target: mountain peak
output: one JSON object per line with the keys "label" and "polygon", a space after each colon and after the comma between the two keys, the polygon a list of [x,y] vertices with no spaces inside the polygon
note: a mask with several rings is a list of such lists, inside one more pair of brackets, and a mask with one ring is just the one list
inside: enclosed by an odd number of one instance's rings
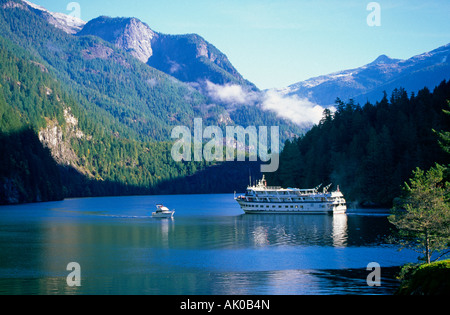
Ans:
{"label": "mountain peak", "polygon": [[95,35],[109,42],[113,43],[117,47],[129,52],[132,55],[141,61],[146,63],[153,54],[151,42],[156,35],[156,33],[146,24],[135,18],[114,18],[105,16],[101,16],[88,22],[78,34],[79,35]]}
{"label": "mountain peak", "polygon": [[382,64],[391,64],[396,62],[400,60],[399,59],[395,59],[391,58],[384,54],[381,55],[371,63],[370,63],[371,65]]}
{"label": "mountain peak", "polygon": [[81,30],[85,26],[86,22],[76,17],[71,16],[64,14],[51,12],[44,8],[40,6],[26,0],[21,0],[27,7],[29,9],[35,12],[39,15],[46,19],[49,23],[58,28],[69,34],[75,34]]}

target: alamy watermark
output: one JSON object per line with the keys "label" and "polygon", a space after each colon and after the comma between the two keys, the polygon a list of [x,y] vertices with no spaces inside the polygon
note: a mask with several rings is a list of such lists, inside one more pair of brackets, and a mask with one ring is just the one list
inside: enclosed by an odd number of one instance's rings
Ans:
{"label": "alamy watermark", "polygon": [[[189,127],[183,126],[176,126],[172,131],[171,135],[172,139],[178,139],[174,144],[171,151],[172,159],[178,162],[183,161],[195,161],[199,162],[203,159],[208,162],[217,161],[234,161],[237,156],[237,161],[245,161],[247,152],[249,161],[257,161],[258,157],[263,162],[270,162],[270,164],[261,164],[261,172],[274,172],[278,170],[279,164],[280,141],[279,136],[279,126],[274,126],[270,127],[270,147],[269,144],[269,128],[265,126],[256,127],[250,126],[244,129],[242,126],[226,126],[226,137],[224,138],[222,129],[217,126],[208,126],[203,129],[203,122],[201,118],[195,118],[193,136]],[[212,139],[204,145],[204,139]],[[226,146],[225,152],[224,145]]]}
{"label": "alamy watermark", "polygon": [[69,15],[68,13],[67,15],[74,18],[81,19],[81,7],[79,3],[77,2],[71,2],[67,4],[66,9],[68,11],[70,11]]}
{"label": "alamy watermark", "polygon": [[371,12],[367,17],[367,25],[371,27],[376,26],[381,26],[381,5],[377,2],[371,2],[366,6],[367,11],[371,11]]}
{"label": "alamy watermark", "polygon": [[67,265],[66,269],[67,271],[71,271],[67,277],[66,282],[69,287],[80,287],[81,285],[81,267],[79,263],[75,262],[71,262]]}
{"label": "alamy watermark", "polygon": [[367,271],[371,271],[369,274],[366,279],[367,285],[372,287],[376,286],[377,287],[381,286],[381,265],[375,262],[372,262],[367,265]]}

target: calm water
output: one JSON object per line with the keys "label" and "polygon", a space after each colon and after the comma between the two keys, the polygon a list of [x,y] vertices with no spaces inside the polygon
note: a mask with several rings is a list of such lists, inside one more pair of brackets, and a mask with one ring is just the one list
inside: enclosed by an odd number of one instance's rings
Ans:
{"label": "calm water", "polygon": [[[399,265],[416,261],[417,254],[406,251],[398,252],[396,248],[384,243],[384,238],[390,231],[386,211],[351,210],[347,215],[244,215],[231,195],[190,195],[186,196],[155,196],[75,199],[49,203],[0,207],[0,294],[197,294],[249,294],[391,294],[397,286],[394,275]],[[366,268],[371,261],[381,264],[381,287],[369,287],[365,280],[370,273]],[[69,287],[65,280],[70,273],[66,268],[71,261],[81,265],[81,287]],[[152,219],[151,213],[158,202],[176,210],[174,219]]]}

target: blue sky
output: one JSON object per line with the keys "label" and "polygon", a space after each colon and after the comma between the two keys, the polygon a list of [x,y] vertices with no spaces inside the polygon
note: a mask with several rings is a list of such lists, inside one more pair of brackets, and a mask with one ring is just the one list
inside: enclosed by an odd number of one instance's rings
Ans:
{"label": "blue sky", "polygon": [[[434,49],[450,42],[450,1],[446,0],[419,1],[415,0],[384,0],[376,1],[380,6],[381,25],[370,27],[367,22],[369,0],[208,0],[145,0],[78,0],[81,10],[81,18],[86,21],[101,15],[128,17],[136,17],[149,25],[154,31],[171,34],[197,33],[203,37],[227,55],[231,62],[244,77],[257,85],[260,89],[281,88],[312,77],[341,70],[358,67],[373,61],[382,53],[391,57],[405,59]],[[55,12],[70,13],[66,6],[72,1],[50,0],[34,0],[33,2]]]}

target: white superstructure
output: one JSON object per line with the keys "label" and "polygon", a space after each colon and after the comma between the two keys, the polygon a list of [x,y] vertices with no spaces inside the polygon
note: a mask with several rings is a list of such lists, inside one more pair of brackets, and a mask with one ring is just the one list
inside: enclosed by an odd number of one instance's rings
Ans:
{"label": "white superstructure", "polygon": [[160,204],[158,204],[157,206],[156,204],[157,211],[152,213],[152,217],[159,218],[172,218],[175,212],[170,210],[166,207]]}
{"label": "white superstructure", "polygon": [[239,204],[245,213],[256,213],[261,214],[270,213],[303,214],[315,214],[326,213],[336,214],[345,213],[347,208],[345,199],[338,186],[338,191],[328,192],[330,185],[326,187],[319,193],[319,189],[321,185],[313,189],[304,189],[290,188],[284,189],[280,187],[268,187],[264,175],[257,185],[247,187],[245,195],[239,196],[235,199]]}

